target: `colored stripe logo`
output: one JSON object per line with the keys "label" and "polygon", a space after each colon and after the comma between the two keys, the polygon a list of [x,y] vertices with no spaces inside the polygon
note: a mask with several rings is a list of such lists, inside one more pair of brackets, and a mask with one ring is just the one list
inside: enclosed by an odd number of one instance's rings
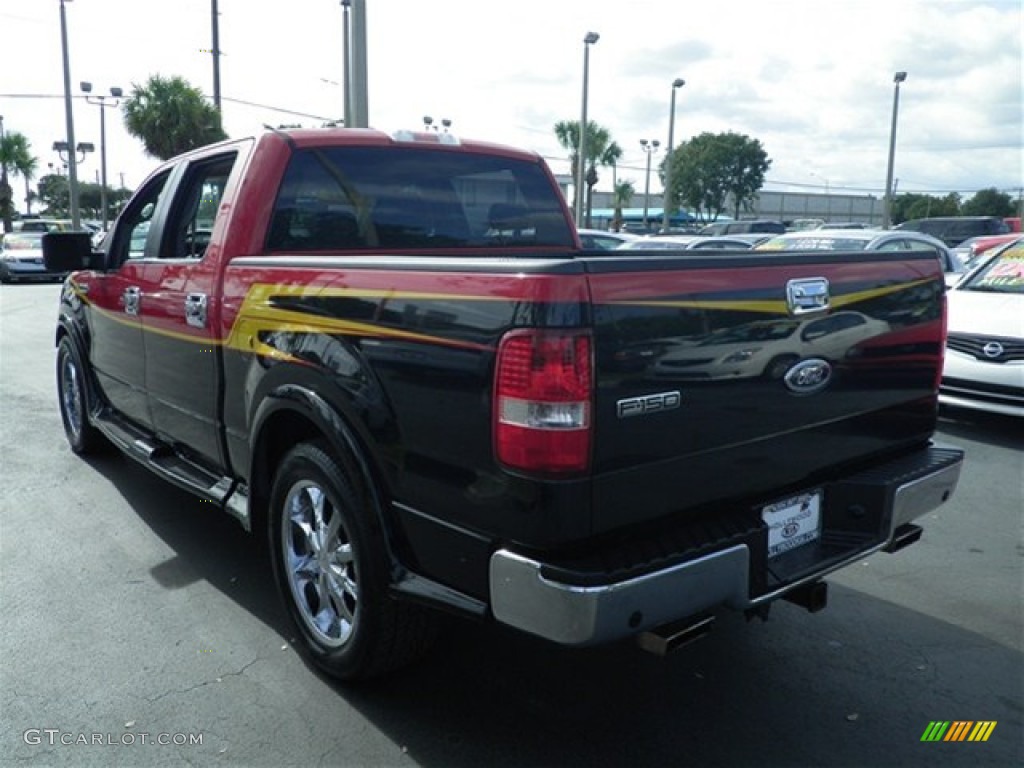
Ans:
{"label": "colored stripe logo", "polygon": [[975,742],[983,742],[988,740],[997,725],[997,721],[933,721],[928,724],[920,740],[924,742],[935,742],[939,741],[956,742],[970,741]]}

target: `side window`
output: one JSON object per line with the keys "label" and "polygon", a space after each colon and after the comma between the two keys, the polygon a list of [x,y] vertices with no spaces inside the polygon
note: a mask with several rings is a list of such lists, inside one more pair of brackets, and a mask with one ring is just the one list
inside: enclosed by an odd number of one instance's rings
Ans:
{"label": "side window", "polygon": [[182,259],[202,259],[210,241],[216,218],[237,153],[233,153],[195,162],[190,166],[180,187],[168,223],[168,235],[165,239],[165,246],[160,253],[161,258]]}
{"label": "side window", "polygon": [[802,341],[812,341],[866,324],[864,318],[859,315],[851,313],[841,313],[808,323],[801,335]]}
{"label": "side window", "polygon": [[151,221],[159,203],[171,171],[167,170],[151,180],[136,193],[119,219],[112,243],[108,254],[108,263],[112,266],[118,266],[131,259],[138,259],[146,256],[146,247]]}
{"label": "side window", "polygon": [[832,316],[809,322],[801,334],[801,340],[806,342],[818,339],[835,332],[837,330],[836,325],[836,321]]}

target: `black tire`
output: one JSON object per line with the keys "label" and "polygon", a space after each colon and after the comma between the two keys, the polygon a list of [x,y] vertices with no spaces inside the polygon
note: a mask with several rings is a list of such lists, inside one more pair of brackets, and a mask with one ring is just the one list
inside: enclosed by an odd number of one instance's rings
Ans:
{"label": "black tire", "polygon": [[66,436],[72,451],[79,455],[88,455],[102,452],[110,446],[103,434],[92,425],[89,419],[90,399],[88,372],[69,337],[64,336],[58,345],[57,364],[57,384],[59,407]]}
{"label": "black tire", "polygon": [[378,515],[370,494],[360,487],[359,476],[334,459],[325,443],[301,443],[287,453],[277,469],[271,495],[268,540],[276,584],[299,638],[300,648],[313,662],[331,676],[346,680],[369,679],[410,663],[424,654],[436,635],[438,616],[428,608],[394,599],[388,592],[390,564]]}

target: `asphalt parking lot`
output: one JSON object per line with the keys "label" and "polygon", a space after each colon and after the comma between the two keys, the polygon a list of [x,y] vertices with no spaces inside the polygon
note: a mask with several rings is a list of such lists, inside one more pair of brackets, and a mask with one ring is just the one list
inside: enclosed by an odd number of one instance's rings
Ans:
{"label": "asphalt parking lot", "polygon": [[[543,766],[1020,766],[1024,755],[1024,422],[944,412],[939,440],[967,448],[967,464],[955,500],[926,519],[923,541],[896,555],[879,554],[832,577],[829,609],[813,616],[788,603],[777,604],[766,624],[726,613],[710,636],[663,660],[626,645],[582,651],[567,651],[503,629],[452,621],[433,655],[417,667],[374,684],[344,687],[317,675],[295,652],[265,566],[237,523],[116,455],[83,462],[65,444],[55,400],[53,330],[59,286],[53,285],[0,286],[0,459],[4,483],[0,515],[0,765],[7,766],[429,766],[433,768]],[[986,742],[922,742],[922,735],[932,721],[996,722]]]}

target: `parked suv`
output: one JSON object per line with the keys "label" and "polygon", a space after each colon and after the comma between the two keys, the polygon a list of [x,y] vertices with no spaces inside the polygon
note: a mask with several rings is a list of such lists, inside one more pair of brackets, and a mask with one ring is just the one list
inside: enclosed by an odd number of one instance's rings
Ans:
{"label": "parked suv", "polygon": [[965,217],[940,217],[909,220],[898,225],[895,229],[923,232],[939,239],[952,248],[970,238],[981,236],[1003,234],[1009,231],[1007,223],[999,217],[989,216],[967,216]]}

